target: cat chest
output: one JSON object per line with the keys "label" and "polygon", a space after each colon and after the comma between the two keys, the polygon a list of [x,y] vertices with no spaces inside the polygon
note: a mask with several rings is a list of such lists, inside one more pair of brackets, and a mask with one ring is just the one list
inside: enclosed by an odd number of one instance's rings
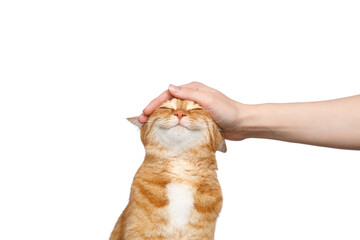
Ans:
{"label": "cat chest", "polygon": [[193,208],[194,204],[193,192],[190,186],[186,184],[173,182],[174,183],[168,183],[166,187],[168,200],[169,200],[169,204],[167,207],[168,212],[170,217],[169,222],[171,226],[178,228],[184,227],[189,221],[191,212]]}

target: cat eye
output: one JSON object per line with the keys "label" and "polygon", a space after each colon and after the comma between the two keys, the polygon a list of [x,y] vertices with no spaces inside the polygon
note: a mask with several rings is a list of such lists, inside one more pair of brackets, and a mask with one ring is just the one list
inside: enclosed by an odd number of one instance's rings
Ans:
{"label": "cat eye", "polygon": [[165,109],[170,110],[170,108],[166,107],[161,107],[158,109]]}
{"label": "cat eye", "polygon": [[204,110],[201,108],[195,108],[190,110],[196,110],[194,111],[200,110]]}

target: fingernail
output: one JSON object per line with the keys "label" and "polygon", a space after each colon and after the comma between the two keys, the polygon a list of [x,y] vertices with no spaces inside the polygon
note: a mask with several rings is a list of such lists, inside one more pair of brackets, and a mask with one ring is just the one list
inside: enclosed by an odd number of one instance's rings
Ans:
{"label": "fingernail", "polygon": [[146,122],[146,116],[143,114],[141,114],[138,118],[138,122],[142,123]]}
{"label": "fingernail", "polygon": [[175,93],[179,91],[179,87],[175,86],[171,84],[169,86],[169,90],[174,93]]}

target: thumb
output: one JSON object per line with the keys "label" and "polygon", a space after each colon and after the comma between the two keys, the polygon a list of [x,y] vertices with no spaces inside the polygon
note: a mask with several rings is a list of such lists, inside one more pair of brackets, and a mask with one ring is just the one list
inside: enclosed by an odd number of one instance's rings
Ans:
{"label": "thumb", "polygon": [[171,95],[177,98],[182,99],[194,101],[201,105],[204,103],[204,99],[206,99],[204,95],[204,92],[187,87],[181,86],[175,86],[170,84],[169,87],[169,91]]}

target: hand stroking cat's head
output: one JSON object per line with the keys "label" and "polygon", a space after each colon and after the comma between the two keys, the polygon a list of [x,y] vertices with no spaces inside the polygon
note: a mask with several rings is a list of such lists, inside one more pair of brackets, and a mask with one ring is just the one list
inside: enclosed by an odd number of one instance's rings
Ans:
{"label": "hand stroking cat's head", "polygon": [[186,151],[197,151],[201,149],[213,152],[218,151],[226,152],[226,147],[224,139],[218,126],[212,119],[209,113],[196,103],[192,101],[184,100],[173,98],[163,104],[150,115],[148,121],[142,125],[137,121],[137,117],[127,119],[141,129],[141,139],[146,149],[154,147],[158,149],[160,148],[174,155],[179,155]]}

